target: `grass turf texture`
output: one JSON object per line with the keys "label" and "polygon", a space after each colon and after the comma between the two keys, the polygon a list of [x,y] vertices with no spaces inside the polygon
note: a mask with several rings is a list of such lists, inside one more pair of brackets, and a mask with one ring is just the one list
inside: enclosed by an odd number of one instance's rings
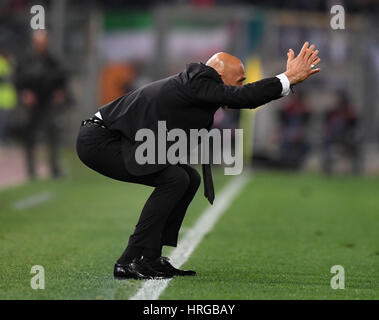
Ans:
{"label": "grass turf texture", "polygon": [[[175,278],[161,296],[162,299],[379,299],[379,243],[378,239],[379,221],[379,199],[377,195],[378,178],[329,178],[318,175],[270,172],[259,172],[254,174],[250,182],[220,219],[213,230],[205,237],[184,266],[196,269],[199,276],[188,278]],[[142,281],[117,281],[112,278],[113,263],[125,247],[128,237],[137,221],[142,205],[153,188],[109,180],[85,168],[70,152],[66,158],[71,171],[68,177],[60,181],[39,181],[0,192],[0,299],[126,299],[135,293]],[[183,232],[192,225],[208,205],[202,194],[201,187],[185,218]],[[47,192],[51,194],[50,200],[23,210],[16,210],[11,206],[18,200]],[[33,265],[42,265],[45,269],[45,290],[31,290],[30,285],[30,270]],[[345,290],[333,290],[330,286],[330,267],[338,264],[345,268]],[[230,179],[215,171],[215,180],[218,190]]]}
{"label": "grass turf texture", "polygon": [[[66,164],[71,170],[66,178],[56,181],[38,181],[0,192],[0,299],[126,299],[141,285],[141,281],[118,281],[113,279],[113,264],[125,248],[129,236],[133,231],[143,205],[153,188],[116,181],[102,176],[87,168],[79,161],[73,153],[67,153],[65,159]],[[202,195],[203,190],[201,186],[184,220],[183,230],[192,225],[207,206],[207,201]],[[45,290],[32,290],[29,283],[34,274],[30,274],[32,265],[42,265],[45,269]],[[48,193],[52,197],[44,203],[21,210],[14,209],[14,204],[24,199]],[[216,173],[215,178],[219,189],[228,178]]]}

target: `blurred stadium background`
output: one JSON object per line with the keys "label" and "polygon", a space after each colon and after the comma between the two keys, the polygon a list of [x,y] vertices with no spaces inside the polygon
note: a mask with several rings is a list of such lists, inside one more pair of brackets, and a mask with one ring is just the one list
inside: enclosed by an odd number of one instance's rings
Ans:
{"label": "blurred stadium background", "polygon": [[[294,89],[295,93],[256,111],[231,111],[220,109],[215,116],[215,128],[244,128],[245,167],[252,163],[257,176],[241,196],[242,201],[210,237],[206,245],[195,253],[193,262],[206,274],[206,264],[219,261],[208,252],[219,253],[228,225],[232,225],[257,245],[253,249],[235,240],[241,249],[236,256],[229,247],[225,252],[231,257],[224,266],[215,266],[220,274],[239,265],[239,272],[248,271],[245,278],[231,278],[229,284],[236,294],[222,293],[223,287],[210,273],[204,282],[183,280],[166,294],[166,298],[373,298],[378,298],[377,239],[379,204],[375,196],[379,180],[379,38],[379,3],[374,0],[261,1],[201,0],[78,1],[68,0],[51,1],[0,0],[0,190],[1,298],[126,298],[138,287],[136,283],[115,289],[110,274],[110,267],[135,223],[138,211],[149,190],[96,177],[80,164],[74,153],[75,138],[82,120],[95,113],[98,107],[131,90],[149,82],[183,70],[187,62],[206,61],[214,52],[225,51],[240,57],[246,65],[247,82],[278,74],[285,70],[287,49],[293,48],[297,53],[305,40],[319,47],[322,72]],[[23,82],[33,80],[34,64],[27,60],[33,50],[30,7],[35,4],[45,7],[49,51],[57,62],[54,81],[64,98],[44,103],[51,111],[47,123],[33,122]],[[29,282],[30,266],[44,261],[52,269],[66,274],[64,279],[54,279],[51,292],[38,294],[22,288]],[[360,272],[352,280],[356,291],[341,295],[331,292],[328,282],[330,266],[344,261]],[[346,30],[332,30],[330,7],[335,4],[344,5]],[[206,205],[200,190],[186,223],[188,228]],[[105,206],[96,200],[101,193],[113,201],[113,206],[104,214]],[[288,274],[302,263],[309,263],[302,273]],[[227,179],[220,171],[215,173],[220,187]],[[30,130],[40,129],[34,143],[30,144]],[[82,267],[93,271],[93,276],[78,271]],[[255,282],[256,295],[245,286]],[[236,222],[228,217],[238,212]],[[369,272],[376,279],[374,284],[368,277]],[[274,277],[267,280],[265,270]],[[267,205],[270,198],[279,202]],[[30,159],[35,150],[37,161]],[[273,266],[278,261],[283,268]],[[30,169],[35,161],[36,171]],[[125,200],[124,192],[131,195]]]}

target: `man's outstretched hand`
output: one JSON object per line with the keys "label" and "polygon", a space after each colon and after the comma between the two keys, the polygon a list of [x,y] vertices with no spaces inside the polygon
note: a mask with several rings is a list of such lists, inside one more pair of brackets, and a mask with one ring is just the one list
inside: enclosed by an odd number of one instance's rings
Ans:
{"label": "man's outstretched hand", "polygon": [[315,47],[313,43],[308,49],[309,43],[305,42],[300,52],[296,58],[293,50],[291,48],[287,53],[288,58],[287,63],[287,69],[285,73],[291,85],[294,85],[303,81],[307,79],[309,76],[319,72],[320,68],[314,69],[314,66],[317,66],[321,59],[317,56],[319,51],[317,50],[314,51]]}

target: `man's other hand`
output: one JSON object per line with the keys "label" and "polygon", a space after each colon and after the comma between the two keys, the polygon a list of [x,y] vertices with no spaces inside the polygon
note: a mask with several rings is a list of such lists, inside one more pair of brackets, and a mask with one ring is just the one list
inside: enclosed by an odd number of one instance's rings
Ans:
{"label": "man's other hand", "polygon": [[300,52],[296,58],[293,50],[291,48],[287,53],[288,58],[287,63],[287,69],[285,73],[291,85],[294,85],[303,81],[307,79],[309,76],[319,72],[320,68],[313,69],[313,67],[318,65],[320,59],[318,56],[319,51],[317,50],[314,51],[315,47],[313,43],[308,49],[309,43],[305,42]]}

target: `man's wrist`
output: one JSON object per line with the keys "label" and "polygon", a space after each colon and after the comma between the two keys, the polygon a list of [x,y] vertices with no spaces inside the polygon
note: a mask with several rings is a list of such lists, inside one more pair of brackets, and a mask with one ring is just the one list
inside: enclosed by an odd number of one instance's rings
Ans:
{"label": "man's wrist", "polygon": [[280,81],[282,86],[282,89],[281,96],[287,96],[290,92],[290,85],[291,87],[288,77],[283,73],[276,76]]}
{"label": "man's wrist", "polygon": [[296,80],[296,78],[289,72],[287,71],[283,73],[287,76],[287,77],[290,83],[290,85],[295,85],[297,83]]}

